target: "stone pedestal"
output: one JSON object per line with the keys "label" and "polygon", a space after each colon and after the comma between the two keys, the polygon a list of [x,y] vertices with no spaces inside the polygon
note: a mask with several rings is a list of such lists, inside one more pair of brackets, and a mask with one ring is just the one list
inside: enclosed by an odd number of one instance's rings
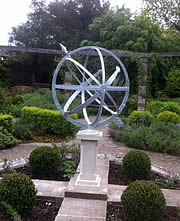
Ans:
{"label": "stone pedestal", "polygon": [[76,185],[90,186],[99,187],[100,185],[100,178],[98,174],[96,172],[96,167],[97,153],[98,151],[97,146],[98,140],[101,140],[102,138],[102,132],[96,131],[97,130],[86,129],[88,130],[83,130],[79,131],[76,138],[80,140],[81,140],[81,150],[80,169],[80,173],[77,178],[75,184]]}

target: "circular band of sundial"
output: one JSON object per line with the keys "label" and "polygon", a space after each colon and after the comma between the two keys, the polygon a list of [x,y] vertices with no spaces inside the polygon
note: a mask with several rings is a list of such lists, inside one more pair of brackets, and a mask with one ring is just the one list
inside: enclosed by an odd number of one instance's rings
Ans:
{"label": "circular band of sundial", "polygon": [[[86,46],[74,50],[66,54],[66,55],[60,62],[57,66],[53,76],[52,85],[52,89],[53,99],[57,108],[62,115],[66,119],[73,124],[81,128],[87,129],[93,129],[97,127],[102,126],[109,123],[109,122],[114,121],[117,125],[121,125],[121,121],[118,116],[123,110],[128,99],[129,91],[129,81],[127,72],[123,64],[119,58],[115,54],[108,50],[100,47],[94,46]],[[76,85],[56,84],[57,79],[59,72],[61,68],[65,64],[70,72],[77,83]],[[96,73],[91,73],[87,68],[88,62],[92,52],[96,52],[99,57],[101,66]],[[114,72],[106,80],[106,73],[104,61],[103,56],[111,56],[117,61],[118,65],[114,68]],[[68,90],[72,91],[72,93],[62,109],[56,93],[56,90]],[[93,103],[94,101],[98,106],[98,112],[93,122],[90,121],[87,111],[87,107]],[[118,92],[124,92],[124,96],[121,104],[118,106],[110,93],[111,91]],[[116,78],[120,73],[124,75],[125,83],[123,86],[116,86],[112,85]],[[83,111],[85,122],[81,122],[73,119],[70,115],[81,111]],[[77,61],[71,56],[82,54],[84,50],[86,57],[85,61],[83,65]],[[81,96],[81,104],[77,107],[72,110],[69,108],[73,101],[79,96]],[[101,120],[101,116],[103,109],[109,112],[111,116],[104,120]],[[82,77],[80,80],[77,75],[71,68],[69,64],[71,61],[76,68],[78,73],[80,73]],[[105,102],[105,95],[109,99],[115,108],[115,111],[110,108]],[[90,96],[86,100],[85,92]],[[97,80],[101,74],[101,81]]]}

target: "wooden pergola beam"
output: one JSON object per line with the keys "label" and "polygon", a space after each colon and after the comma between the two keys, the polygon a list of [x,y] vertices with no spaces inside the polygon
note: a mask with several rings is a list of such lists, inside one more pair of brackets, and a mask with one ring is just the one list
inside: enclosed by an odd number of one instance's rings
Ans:
{"label": "wooden pergola beam", "polygon": [[[9,52],[19,52],[36,53],[42,54],[59,55],[64,53],[60,50],[49,49],[35,48],[15,47],[17,46],[6,46],[0,45],[0,49]],[[153,56],[160,57],[178,57],[180,56],[180,52],[164,52],[158,53],[160,52],[148,53],[141,53],[131,52],[117,51],[113,51],[117,56],[124,57],[137,57],[144,58]],[[87,55],[87,53],[85,52],[80,52],[79,54],[83,55]],[[93,56],[97,56],[97,53],[93,53],[92,51],[91,55]]]}

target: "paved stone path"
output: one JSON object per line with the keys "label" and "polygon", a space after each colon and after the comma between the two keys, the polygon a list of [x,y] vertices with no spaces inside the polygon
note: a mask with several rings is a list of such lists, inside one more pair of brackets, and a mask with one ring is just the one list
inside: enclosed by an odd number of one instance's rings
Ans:
{"label": "paved stone path", "polygon": [[[108,132],[108,125],[105,126],[101,128],[98,128],[98,130],[103,132],[103,137],[102,141],[100,141],[98,145],[99,150],[98,148],[99,153],[109,154],[116,155],[124,156],[128,151],[132,149],[132,148],[126,146],[126,145],[119,142],[116,142],[112,140]],[[180,174],[180,157],[171,155],[153,152],[147,151],[148,155],[150,156],[151,160],[153,166],[159,167],[167,171],[172,173],[176,173]],[[0,162],[4,162],[4,159],[13,160],[28,157],[31,151],[38,146],[45,145],[50,145],[52,144],[38,143],[31,143],[29,144],[22,144],[18,145],[15,147],[10,149],[0,150]],[[69,142],[71,143],[75,142],[77,143],[76,139]]]}

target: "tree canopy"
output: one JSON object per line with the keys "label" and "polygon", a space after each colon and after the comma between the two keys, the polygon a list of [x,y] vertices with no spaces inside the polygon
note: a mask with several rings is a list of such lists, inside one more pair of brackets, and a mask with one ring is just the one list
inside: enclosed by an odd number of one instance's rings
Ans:
{"label": "tree canopy", "polygon": [[99,16],[109,8],[109,1],[103,1],[102,5],[99,0],[64,0],[58,1],[58,0],[51,2],[47,7],[44,0],[32,0],[32,4],[31,7],[33,11],[28,15],[28,21],[17,27],[13,27],[12,33],[10,35],[10,42],[17,44],[15,45],[30,47],[53,48],[57,48],[61,42],[66,44],[69,48],[73,48],[78,47],[80,43],[86,36],[88,32],[88,25],[92,22],[95,17]]}

